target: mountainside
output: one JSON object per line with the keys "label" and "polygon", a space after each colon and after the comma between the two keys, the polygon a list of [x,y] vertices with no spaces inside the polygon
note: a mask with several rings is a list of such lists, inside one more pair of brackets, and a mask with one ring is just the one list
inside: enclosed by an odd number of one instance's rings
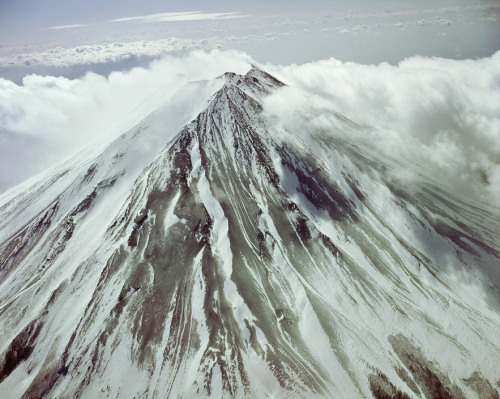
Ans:
{"label": "mountainside", "polygon": [[7,193],[0,198],[0,397],[101,398],[229,397],[350,398],[499,398],[500,381],[500,217],[480,205],[456,198],[424,177],[405,189],[388,171],[398,164],[379,156],[348,137],[356,125],[339,114],[345,140],[318,133],[313,144],[302,139],[300,130],[280,139],[263,111],[262,100],[284,84],[254,66],[245,76],[228,73],[211,82],[200,82],[199,91],[211,95],[203,110],[167,144],[161,139],[160,108],[94,158],[72,160],[23,191]]}

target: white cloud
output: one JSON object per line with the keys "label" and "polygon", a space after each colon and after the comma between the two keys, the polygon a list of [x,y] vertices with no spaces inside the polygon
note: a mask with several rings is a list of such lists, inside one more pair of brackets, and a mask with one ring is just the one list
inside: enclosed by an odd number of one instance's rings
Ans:
{"label": "white cloud", "polygon": [[178,12],[162,13],[149,15],[120,18],[111,20],[110,22],[128,22],[132,21],[141,22],[165,22],[188,21],[213,20],[240,18],[247,17],[238,12],[214,13],[206,13],[198,11],[193,12]]}
{"label": "white cloud", "polygon": [[75,65],[84,65],[122,61],[132,56],[141,57],[160,57],[169,53],[174,52],[198,49],[202,48],[208,50],[216,48],[219,43],[213,38],[207,38],[195,40],[189,39],[181,39],[172,37],[167,39],[151,40],[144,40],[129,42],[114,42],[99,44],[81,45],[74,47],[58,47],[43,51],[34,51],[23,53],[14,54],[0,58],[0,66],[6,67],[19,66],[29,63],[32,66],[54,66],[61,67]]}
{"label": "white cloud", "polygon": [[446,59],[415,57],[404,60],[395,66],[384,63],[377,65],[364,65],[353,63],[345,63],[332,59],[296,66],[279,67],[268,65],[267,69],[289,84],[289,88],[269,98],[266,109],[273,118],[281,122],[283,130],[307,132],[323,131],[341,138],[344,134],[335,112],[339,112],[364,127],[357,138],[376,146],[387,155],[419,164],[426,173],[459,193],[488,201],[500,197],[500,97],[500,51],[485,59],[456,61]]}
{"label": "white cloud", "polygon": [[87,26],[88,25],[82,24],[73,24],[71,25],[62,25],[49,27],[48,29],[53,30],[59,30],[68,29],[79,28]]}

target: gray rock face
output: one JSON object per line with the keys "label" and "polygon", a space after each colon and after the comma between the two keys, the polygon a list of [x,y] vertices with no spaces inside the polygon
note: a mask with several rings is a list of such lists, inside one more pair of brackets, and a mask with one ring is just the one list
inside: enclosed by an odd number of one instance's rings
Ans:
{"label": "gray rock face", "polygon": [[479,206],[452,197],[426,179],[414,183],[411,193],[390,176],[394,164],[349,141],[348,131],[357,125],[340,116],[346,132],[345,141],[320,134],[313,146],[297,138],[278,139],[263,110],[263,99],[284,84],[254,66],[245,76],[227,73],[205,109],[162,149],[149,158],[137,150],[148,135],[156,113],[112,143],[99,157],[71,164],[20,193],[0,200],[0,397],[116,398],[271,397],[303,398],[322,397],[431,398],[498,397],[500,346],[499,265],[500,217]]}

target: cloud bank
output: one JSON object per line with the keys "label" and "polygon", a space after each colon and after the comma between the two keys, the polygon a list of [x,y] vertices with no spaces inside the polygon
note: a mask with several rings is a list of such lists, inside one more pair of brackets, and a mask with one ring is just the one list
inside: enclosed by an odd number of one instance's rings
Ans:
{"label": "cloud bank", "polygon": [[23,52],[4,57],[0,57],[0,67],[7,67],[28,65],[33,66],[46,66],[65,67],[75,65],[86,65],[121,61],[131,57],[155,57],[159,58],[170,53],[176,52],[193,50],[203,48],[209,50],[218,47],[218,42],[211,38],[192,40],[171,37],[167,39],[151,40],[145,40],[129,42],[114,42],[99,44],[88,44],[71,47],[56,47],[48,50],[27,52]]}
{"label": "cloud bank", "polygon": [[[357,134],[356,140],[378,148],[382,153],[410,164],[421,165],[416,169],[400,169],[399,174],[410,182],[419,169],[461,194],[492,203],[500,196],[500,51],[488,58],[457,61],[439,58],[412,57],[394,65],[387,64],[369,65],[342,62],[332,59],[300,65],[278,66],[269,64],[262,67],[290,86],[268,98],[265,109],[283,132],[322,132],[336,137]],[[159,61],[152,62],[148,68],[137,68],[125,73],[115,71],[108,78],[90,73],[80,79],[32,75],[25,78],[21,86],[0,78],[0,192],[54,163],[92,140],[105,135],[118,135],[190,81],[213,78],[227,71],[245,73],[254,60],[242,52],[215,50],[209,53],[199,51],[183,56],[170,55]],[[346,132],[339,128],[338,112],[363,127],[357,132]]]}
{"label": "cloud bank", "polygon": [[[387,155],[421,165],[421,169],[459,194],[470,196],[493,203],[494,199],[500,197],[500,51],[490,57],[476,60],[453,60],[438,58],[413,57],[405,60],[394,66],[384,63],[377,65],[364,65],[353,63],[345,63],[332,59],[296,66],[277,67],[270,65],[266,68],[291,86],[269,98],[266,109],[281,124],[284,131],[296,131],[298,126],[312,134],[318,130],[341,136],[338,119],[334,112],[339,112],[364,128],[360,130],[358,139],[375,146]],[[400,174],[411,175],[414,171],[401,169]]]}

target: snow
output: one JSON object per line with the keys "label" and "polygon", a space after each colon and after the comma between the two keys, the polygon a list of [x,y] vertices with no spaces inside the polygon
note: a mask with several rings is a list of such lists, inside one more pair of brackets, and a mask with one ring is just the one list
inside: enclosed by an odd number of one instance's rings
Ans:
{"label": "snow", "polygon": [[198,183],[198,188],[200,197],[207,210],[213,219],[213,227],[212,231],[214,247],[217,255],[221,261],[223,266],[223,270],[228,280],[232,274],[232,253],[228,236],[228,222],[221,206],[212,193],[210,185],[204,171],[202,171]]}
{"label": "snow", "polygon": [[165,216],[164,223],[164,228],[167,232],[169,228],[176,223],[180,221],[180,220],[173,212],[181,193],[179,191],[171,202]]}

